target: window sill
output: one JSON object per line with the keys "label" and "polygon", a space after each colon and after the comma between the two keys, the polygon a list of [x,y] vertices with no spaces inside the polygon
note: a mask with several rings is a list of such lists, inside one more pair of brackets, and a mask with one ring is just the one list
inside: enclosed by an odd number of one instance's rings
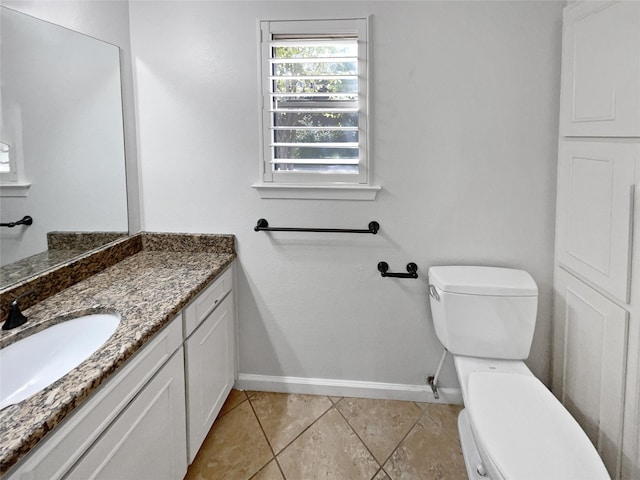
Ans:
{"label": "window sill", "polygon": [[12,183],[10,184],[0,184],[0,197],[27,197],[31,183]]}
{"label": "window sill", "polygon": [[274,185],[260,183],[258,184],[253,184],[252,188],[256,189],[263,199],[310,199],[333,200],[353,200],[370,201],[375,200],[377,193],[383,188],[379,186],[351,185],[302,185],[296,184],[286,185],[282,184]]}

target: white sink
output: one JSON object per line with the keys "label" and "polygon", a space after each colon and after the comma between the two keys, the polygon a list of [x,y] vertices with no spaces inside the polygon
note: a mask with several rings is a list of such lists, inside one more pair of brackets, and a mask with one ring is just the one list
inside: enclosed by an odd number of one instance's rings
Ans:
{"label": "white sink", "polygon": [[69,372],[85,360],[105,343],[115,331],[120,321],[119,314],[90,314],[59,323],[7,346],[0,350],[0,409],[20,402],[45,388]]}

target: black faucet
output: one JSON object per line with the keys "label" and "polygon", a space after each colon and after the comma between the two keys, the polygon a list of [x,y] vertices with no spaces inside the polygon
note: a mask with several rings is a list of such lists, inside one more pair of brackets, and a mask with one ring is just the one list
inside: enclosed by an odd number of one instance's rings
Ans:
{"label": "black faucet", "polygon": [[6,320],[2,327],[3,330],[7,330],[15,328],[22,325],[27,322],[27,317],[21,312],[18,304],[19,300],[26,296],[31,294],[35,291],[30,290],[20,295],[10,304],[9,309],[8,315]]}

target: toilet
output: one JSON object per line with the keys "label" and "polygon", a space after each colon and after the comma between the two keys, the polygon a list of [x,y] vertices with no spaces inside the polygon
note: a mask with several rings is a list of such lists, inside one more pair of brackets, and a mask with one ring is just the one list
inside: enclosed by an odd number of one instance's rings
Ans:
{"label": "toilet", "polygon": [[535,326],[538,291],[534,279],[526,271],[503,268],[470,266],[438,266],[429,268],[429,296],[436,334],[448,352],[452,354],[465,405],[458,418],[458,426],[468,477],[473,480],[572,480],[611,479],[592,442],[571,415],[524,363],[529,354]]}

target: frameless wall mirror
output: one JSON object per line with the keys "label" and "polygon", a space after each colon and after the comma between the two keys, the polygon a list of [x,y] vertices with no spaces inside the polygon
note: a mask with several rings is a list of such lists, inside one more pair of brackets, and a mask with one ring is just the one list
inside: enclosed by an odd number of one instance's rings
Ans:
{"label": "frameless wall mirror", "polygon": [[[4,7],[0,7],[0,142],[3,146],[0,176],[0,219],[3,224],[15,222],[29,215],[33,220],[32,225],[0,226],[0,289],[70,259],[119,235],[126,235],[128,228],[120,68],[118,47]],[[59,231],[83,233],[81,235],[50,235]]]}

